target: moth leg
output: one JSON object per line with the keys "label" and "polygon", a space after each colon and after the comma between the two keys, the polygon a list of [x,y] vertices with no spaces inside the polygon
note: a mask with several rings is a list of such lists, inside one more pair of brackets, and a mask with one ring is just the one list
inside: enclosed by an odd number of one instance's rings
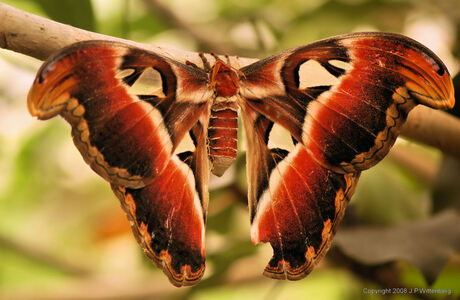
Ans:
{"label": "moth leg", "polygon": [[211,71],[211,67],[208,60],[207,59],[204,54],[205,53],[200,52],[199,55],[199,56],[201,59],[203,63],[204,69],[205,71],[209,73]]}

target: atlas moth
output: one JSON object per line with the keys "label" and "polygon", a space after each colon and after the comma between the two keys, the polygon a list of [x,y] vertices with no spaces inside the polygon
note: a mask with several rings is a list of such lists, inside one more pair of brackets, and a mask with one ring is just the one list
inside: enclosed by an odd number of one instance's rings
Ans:
{"label": "atlas moth", "polygon": [[[250,229],[253,244],[270,242],[274,253],[263,274],[278,279],[296,280],[305,277],[326,253],[355,188],[361,172],[375,165],[388,153],[411,109],[420,104],[439,109],[453,108],[454,102],[454,88],[447,69],[436,55],[418,42],[404,36],[389,33],[363,32],[332,37],[282,52],[240,68],[214,56],[213,62],[201,55],[203,64],[183,63],[166,56],[119,42],[87,41],[71,45],[48,59],[39,70],[28,97],[28,107],[31,114],[41,119],[48,119],[60,114],[71,125],[74,142],[87,164],[110,184],[129,220],[135,237],[147,256],[164,271],[174,286],[193,285],[200,281],[205,271],[205,229],[208,201],[208,182],[210,172],[220,177],[237,157],[238,116],[241,116],[245,132]],[[271,132],[276,127],[282,127],[292,142],[289,147],[276,147],[271,144]],[[192,140],[192,149],[181,151],[179,145],[185,139]],[[147,75],[147,87],[138,87]]]}

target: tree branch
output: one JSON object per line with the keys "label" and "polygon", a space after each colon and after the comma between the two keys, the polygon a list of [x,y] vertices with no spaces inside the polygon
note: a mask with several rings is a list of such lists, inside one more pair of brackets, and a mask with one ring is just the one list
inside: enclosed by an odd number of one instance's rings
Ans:
{"label": "tree branch", "polygon": [[[23,11],[2,3],[0,3],[0,48],[2,48],[20,53],[42,60],[46,59],[52,54],[58,51],[64,47],[80,41],[89,40],[103,40],[116,41],[128,44],[158,53],[182,62],[189,61],[202,66],[202,61],[196,52],[192,52],[140,43],[80,29],[32,14]],[[239,59],[236,57],[231,57],[231,63],[237,66],[243,66],[255,61],[255,59]],[[215,59],[210,55],[206,57],[212,62]]]}
{"label": "tree branch", "polygon": [[448,113],[441,111],[432,109],[425,106],[420,105],[416,107],[409,113],[407,121],[401,130],[401,134],[411,139],[431,146],[439,149],[460,159],[460,119],[450,115]]}
{"label": "tree branch", "polygon": [[[79,41],[96,39],[118,41],[132,45],[170,57],[182,62],[189,61],[202,66],[202,61],[196,52],[191,52],[139,43],[96,33],[80,29],[31,14],[4,4],[0,3],[0,47],[17,52],[43,60],[53,53],[66,46]],[[409,115],[407,122],[402,128],[401,133],[409,138],[437,148],[460,159],[460,120],[445,113],[424,107],[418,105]],[[255,59],[241,58],[230,56],[230,63],[238,68],[256,61]],[[212,62],[214,58],[210,55],[206,57]]]}
{"label": "tree branch", "polygon": [[433,186],[438,174],[439,169],[439,165],[438,160],[428,155],[418,147],[411,145],[396,143],[388,154],[387,158],[388,157],[395,161],[399,165],[405,168],[419,180],[423,185],[428,186]]}

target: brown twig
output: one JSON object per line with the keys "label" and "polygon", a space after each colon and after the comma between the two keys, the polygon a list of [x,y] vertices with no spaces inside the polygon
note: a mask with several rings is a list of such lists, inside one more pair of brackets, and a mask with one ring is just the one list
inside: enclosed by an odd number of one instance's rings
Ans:
{"label": "brown twig", "polygon": [[[202,62],[197,53],[146,44],[118,38],[97,33],[80,29],[25,12],[0,2],[0,48],[2,48],[20,53],[42,60],[44,60],[57,51],[73,43],[86,40],[103,40],[116,41],[132,45],[164,55],[185,63],[187,60],[201,66]],[[237,64],[248,64],[243,60],[238,60],[233,57],[233,62]],[[212,56],[209,56],[209,60],[212,61]]]}
{"label": "brown twig", "polygon": [[400,133],[409,138],[434,147],[439,149],[460,159],[460,119],[441,111],[436,110],[420,105],[411,111],[406,122]]}
{"label": "brown twig", "polygon": [[217,43],[215,39],[211,39],[210,36],[216,36],[212,35],[206,34],[187,22],[181,18],[171,10],[168,6],[157,0],[143,0],[146,6],[153,12],[167,22],[173,26],[185,32],[200,44],[202,48],[207,51],[214,51],[219,53],[226,54],[230,53],[234,50],[228,45],[224,45],[218,42]]}
{"label": "brown twig", "polygon": [[73,275],[82,276],[92,273],[89,269],[83,267],[83,266],[75,264],[66,259],[62,259],[58,257],[53,253],[48,252],[44,249],[41,249],[35,245],[31,245],[8,238],[4,236],[0,235],[0,248],[4,248],[9,249],[26,257],[33,260],[54,268],[62,272]]}
{"label": "brown twig", "polygon": [[[119,41],[149,50],[154,51],[182,62],[189,61],[202,66],[202,61],[196,52],[189,52],[175,49],[159,47],[117,38],[83,30],[28,13],[4,4],[0,3],[0,47],[34,57],[43,60],[63,47],[78,41],[96,39]],[[418,106],[410,113],[407,121],[402,130],[403,135],[420,142],[437,148],[460,159],[460,120],[445,113],[424,107]],[[236,66],[241,67],[256,61],[255,59],[241,58],[230,56],[230,63]],[[211,61],[215,59],[210,55],[207,59]]]}

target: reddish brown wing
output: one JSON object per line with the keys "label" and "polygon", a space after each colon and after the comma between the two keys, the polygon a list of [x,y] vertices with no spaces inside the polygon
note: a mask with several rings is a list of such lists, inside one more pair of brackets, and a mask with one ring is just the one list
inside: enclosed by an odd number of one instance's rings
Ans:
{"label": "reddish brown wing", "polygon": [[112,184],[112,188],[119,199],[129,219],[136,238],[148,257],[164,270],[173,284],[177,286],[196,284],[204,274],[205,264],[205,246],[204,242],[206,213],[207,200],[208,165],[207,150],[205,140],[206,135],[201,123],[197,123],[192,130],[196,141],[196,148],[194,152],[185,152],[171,158],[164,170],[144,188],[132,189]]}
{"label": "reddish brown wing", "polygon": [[246,130],[247,146],[247,173],[249,185],[248,193],[251,218],[251,234],[253,243],[270,242],[275,252],[265,270],[265,275],[278,279],[286,279],[295,280],[303,278],[311,271],[315,264],[326,252],[329,247],[337,225],[342,218],[347,204],[359,177],[359,173],[353,174],[342,174],[336,173],[324,167],[316,161],[303,144],[297,143],[292,151],[279,148],[268,148],[269,131],[274,123],[247,105],[242,104],[242,114]]}
{"label": "reddish brown wing", "polygon": [[[210,94],[206,87],[207,74],[199,69],[177,63],[152,53],[117,43],[96,41],[75,44],[49,59],[41,68],[29,94],[28,104],[31,114],[41,119],[47,119],[59,114],[71,124],[74,141],[85,160],[99,175],[110,182],[131,222],[133,231],[147,255],[162,267],[174,285],[190,285],[199,281],[204,271],[204,227],[206,216],[208,170],[205,139],[207,128]],[[185,135],[189,133],[194,137],[194,150],[175,154],[176,148]]]}
{"label": "reddish brown wing", "polygon": [[[359,33],[327,39],[291,50],[241,69],[245,76],[241,83],[243,100],[241,106],[246,129],[248,148],[248,160],[249,202],[252,226],[253,243],[270,242],[274,250],[274,256],[264,271],[266,276],[277,278],[298,279],[307,275],[328,249],[336,227],[342,218],[345,207],[352,194],[360,172],[376,164],[386,155],[393,144],[408,113],[416,104],[424,104],[436,108],[448,108],[454,105],[452,82],[444,65],[431,51],[414,41],[399,35],[379,33]],[[295,145],[292,151],[268,147],[272,124],[280,124],[290,132]]]}

